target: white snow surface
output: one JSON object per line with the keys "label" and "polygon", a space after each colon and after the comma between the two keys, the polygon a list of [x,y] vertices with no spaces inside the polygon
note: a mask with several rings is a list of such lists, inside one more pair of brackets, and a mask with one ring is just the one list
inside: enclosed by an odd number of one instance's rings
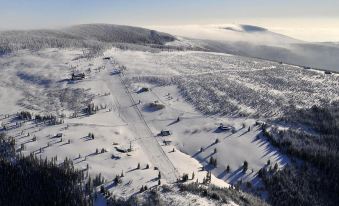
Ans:
{"label": "white snow surface", "polygon": [[[194,171],[195,177],[192,181],[202,181],[208,171],[212,172],[212,183],[221,187],[226,187],[239,181],[250,181],[255,185],[261,184],[256,175],[259,169],[266,166],[268,159],[273,164],[278,163],[281,168],[290,161],[264,138],[260,129],[255,122],[268,116],[279,116],[291,103],[302,108],[338,99],[338,75],[334,74],[329,75],[283,64],[225,54],[187,51],[183,52],[165,52],[155,53],[114,49],[108,50],[104,55],[113,58],[105,61],[102,56],[94,58],[78,58],[83,54],[83,50],[45,49],[38,51],[21,51],[0,58],[0,122],[8,128],[6,133],[15,137],[18,150],[24,144],[23,155],[33,153],[38,156],[50,158],[57,156],[60,163],[66,157],[73,159],[76,168],[83,170],[90,175],[101,174],[106,179],[105,186],[115,195],[125,198],[137,193],[144,184],[151,188],[158,184],[157,176],[160,170],[162,184],[174,183],[182,174],[187,173],[191,177]],[[64,117],[64,124],[51,126],[17,119],[15,114],[21,111],[30,111],[36,114],[52,114]],[[89,103],[94,103],[99,109],[98,113],[88,116],[81,112]],[[86,79],[72,82],[68,80],[73,71],[86,73]],[[220,123],[233,127],[234,131],[221,131],[217,129]],[[112,179],[123,172],[122,184],[114,185]],[[155,102],[165,107],[159,110],[149,107],[150,103]],[[210,157],[217,158],[217,167],[212,167],[209,163]],[[165,137],[158,135],[163,130],[171,131],[171,135]],[[126,153],[119,152],[116,148],[127,149],[131,146],[133,151]],[[246,172],[241,171],[245,159],[250,167]],[[126,67],[121,74],[115,73],[122,65]],[[143,87],[150,88],[149,92],[138,92]],[[62,139],[54,137],[56,133],[63,133]],[[185,201],[185,197],[180,200],[168,197],[170,201]],[[94,133],[95,139],[88,138],[89,133]],[[107,152],[99,153],[103,147]],[[226,166],[230,166],[230,172],[226,171]],[[72,117],[75,111],[79,117]],[[31,141],[35,135],[38,141]],[[141,169],[136,169],[139,162]],[[144,169],[148,163],[150,168]]]}
{"label": "white snow surface", "polygon": [[[187,173],[191,177],[194,171],[195,177],[192,181],[202,181],[208,171],[212,172],[212,183],[221,187],[227,187],[240,181],[251,181],[255,186],[261,184],[256,175],[259,169],[266,166],[268,159],[273,164],[278,163],[281,168],[290,161],[264,138],[255,122],[268,116],[279,116],[285,109],[285,105],[293,104],[299,107],[306,107],[338,99],[338,75],[334,74],[330,75],[283,64],[225,54],[189,51],[183,52],[165,52],[155,53],[114,49],[109,50],[104,54],[112,60],[104,60],[102,56],[94,58],[78,58],[83,54],[81,50],[46,49],[38,51],[21,51],[0,58],[1,71],[0,76],[0,113],[1,123],[8,128],[7,133],[15,137],[18,150],[24,144],[23,155],[32,153],[43,158],[51,158],[57,156],[60,163],[66,157],[73,159],[76,168],[84,170],[89,175],[101,174],[106,180],[105,185],[114,195],[125,198],[137,193],[144,184],[151,188],[158,184],[157,176],[160,170],[162,184],[174,183],[182,174]],[[52,126],[16,119],[16,113],[22,111],[30,111],[36,114],[52,114],[64,116],[64,124]],[[91,102],[101,109],[95,114],[89,116],[82,114],[82,110]],[[87,74],[84,80],[74,82],[67,80],[74,71]],[[234,132],[217,130],[220,123],[234,128]],[[112,179],[123,172],[122,184],[114,185]],[[159,110],[149,107],[149,104],[156,101],[165,107]],[[184,197],[168,197],[170,201],[186,201]],[[210,157],[217,158],[217,166],[213,167],[209,163]],[[245,172],[241,171],[245,159],[249,164],[249,169]],[[163,130],[171,131],[171,135],[165,137],[158,135]],[[133,152],[122,153],[115,149],[128,149],[132,146]],[[143,87],[150,88],[149,92],[138,92]],[[126,67],[121,74],[113,73],[121,69],[122,65]],[[62,139],[54,137],[56,133],[63,133]],[[89,133],[94,133],[95,139],[88,138]],[[79,117],[71,117],[75,111]],[[230,172],[226,171],[226,166],[230,166]],[[102,147],[107,151],[100,154]],[[31,141],[35,135],[38,141]],[[136,169],[139,162],[141,169]],[[150,168],[144,169],[148,163]],[[200,203],[205,206],[210,203]]]}
{"label": "white snow surface", "polygon": [[[134,97],[130,96],[130,89],[125,87],[123,78],[118,75],[110,75],[115,64],[102,59],[102,56],[94,59],[76,58],[82,55],[82,50],[70,50],[47,49],[35,52],[27,51],[22,51],[0,58],[1,70],[1,100],[0,105],[1,123],[7,127],[6,133],[15,137],[18,150],[24,144],[23,154],[28,156],[31,152],[42,158],[51,158],[57,156],[60,163],[66,157],[73,160],[76,168],[86,171],[90,175],[101,174],[106,180],[105,186],[115,195],[126,198],[138,192],[143,185],[150,187],[157,185],[158,170],[152,169],[157,166],[162,175],[162,184],[175,182],[182,174],[195,172],[197,178],[201,181],[206,175],[206,171],[200,171],[201,164],[196,160],[178,150],[173,153],[169,153],[169,147],[162,146],[162,142],[154,133],[153,129],[149,129],[149,122],[144,120],[144,116],[140,111],[135,102]],[[22,111],[30,111],[34,114],[52,114],[65,116],[63,124],[50,126],[32,121],[21,121],[16,118],[16,113]],[[102,108],[95,114],[90,116],[81,114],[81,111],[90,101]],[[86,79],[73,82],[67,80],[73,71],[86,72]],[[112,184],[112,180],[123,172],[124,174],[123,182],[118,185]],[[212,182],[219,186],[228,187],[227,183],[213,177]],[[132,145],[133,151],[128,153],[120,153],[114,148],[127,149]],[[94,133],[95,140],[88,138],[88,133]],[[54,136],[59,133],[63,134],[62,139]],[[74,111],[78,113],[78,117],[72,118]],[[141,169],[135,169],[140,162]],[[144,169],[148,163],[151,169]],[[103,148],[108,152],[100,153]],[[95,154],[97,148],[100,154]],[[33,137],[38,139],[32,142]],[[20,122],[21,126],[16,124]]]}
{"label": "white snow surface", "polygon": [[338,100],[339,94],[338,75],[334,74],[330,75],[326,75],[322,72],[314,70],[307,70],[300,67],[283,64],[262,60],[217,53],[195,52],[164,52],[156,53],[112,50],[114,58],[120,63],[124,64],[128,68],[124,74],[134,81],[155,83],[159,85],[177,85],[180,90],[180,94],[197,109],[206,114],[225,114],[235,116],[269,117],[281,115],[285,111],[292,105],[299,107],[310,107],[314,105],[319,105],[333,101]]}

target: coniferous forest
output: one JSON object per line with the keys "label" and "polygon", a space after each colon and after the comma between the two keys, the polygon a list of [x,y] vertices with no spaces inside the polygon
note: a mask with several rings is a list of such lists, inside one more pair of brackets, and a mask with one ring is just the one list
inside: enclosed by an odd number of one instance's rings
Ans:
{"label": "coniferous forest", "polygon": [[292,109],[291,113],[283,120],[288,123],[297,124],[301,124],[307,128],[311,128],[312,131],[291,130],[283,131],[274,128],[269,131],[264,130],[265,137],[266,135],[271,143],[281,149],[284,153],[289,155],[292,161],[290,165],[280,171],[267,171],[262,169],[260,173],[270,194],[269,200],[272,205],[332,205],[334,206],[339,204],[339,103],[337,102],[322,107],[314,106],[308,109]]}
{"label": "coniferous forest", "polygon": [[14,143],[12,139],[2,134],[0,136],[0,205],[5,206],[18,206],[23,205],[27,206],[32,205],[81,205],[90,205],[91,199],[87,197],[82,185],[83,179],[82,173],[74,169],[72,161],[66,159],[61,165],[57,165],[55,158],[51,161],[40,159],[32,155],[27,157],[18,156],[14,156]]}

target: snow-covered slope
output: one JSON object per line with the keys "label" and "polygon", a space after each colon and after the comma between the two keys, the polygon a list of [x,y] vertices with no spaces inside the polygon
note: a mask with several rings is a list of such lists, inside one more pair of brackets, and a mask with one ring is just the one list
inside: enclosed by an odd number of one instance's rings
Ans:
{"label": "snow-covered slope", "polygon": [[[201,51],[167,51],[147,52],[114,48],[105,51],[102,55],[86,56],[87,44],[105,45],[109,42],[147,43],[161,45],[174,40],[170,35],[137,28],[103,25],[82,25],[58,31],[1,32],[2,45],[10,45],[14,52],[0,56],[0,115],[1,131],[16,138],[16,150],[24,155],[32,154],[42,158],[53,158],[57,155],[59,163],[65,158],[73,159],[76,168],[91,176],[101,173],[106,180],[103,186],[114,195],[125,198],[138,194],[141,187],[156,188],[158,184],[173,184],[185,174],[189,176],[188,182],[203,183],[210,171],[212,184],[228,188],[230,184],[245,188],[250,184],[255,189],[262,185],[257,173],[262,168],[267,168],[276,163],[278,168],[282,168],[291,161],[277,149],[270,144],[257,121],[278,118],[288,111],[290,107],[305,108],[330,102],[339,99],[338,75],[270,61],[222,53]],[[289,47],[306,44],[297,40],[273,33],[263,28],[245,25],[215,28],[220,35],[216,35],[213,40],[190,39],[180,38],[168,44],[186,47],[196,46],[214,51],[225,51],[226,46],[225,34],[249,41],[254,51],[262,47],[267,52],[268,46],[262,46],[255,40],[255,36],[287,51]],[[18,112],[27,111],[35,115],[54,115],[62,121],[56,125],[51,125],[44,121],[19,119]],[[162,197],[165,202],[194,203],[196,195],[176,195],[179,191],[175,189]],[[83,73],[86,77],[81,80],[70,80],[72,73]],[[239,49],[239,40],[233,39],[231,44],[234,49]],[[203,204],[215,204],[208,199],[201,199],[196,202]],[[86,112],[92,103],[96,111],[91,114]],[[159,135],[162,130],[171,132],[169,136]],[[64,48],[56,48],[41,49],[52,45]],[[148,191],[140,195],[140,199],[148,196]],[[119,182],[114,181],[117,176],[123,176]],[[221,122],[227,129],[218,129]],[[245,160],[248,164],[248,169],[244,169]],[[10,39],[19,40],[11,44]],[[236,52],[245,53],[244,48]],[[147,88],[144,93],[141,88]],[[32,44],[36,50],[32,51]]]}
{"label": "snow-covered slope", "polygon": [[[89,175],[101,174],[106,179],[105,186],[115,195],[122,197],[127,197],[139,191],[142,186],[153,187],[158,184],[158,173],[160,172],[162,176],[161,180],[162,184],[175,182],[184,173],[196,173],[194,181],[197,179],[201,182],[206,175],[207,171],[200,171],[201,166],[199,162],[179,151],[169,154],[168,147],[164,147],[157,137],[153,130],[147,129],[149,123],[144,120],[136,104],[137,100],[129,95],[130,91],[119,76],[112,74],[117,65],[112,61],[103,60],[103,56],[92,59],[81,58],[83,52],[79,50],[68,50],[48,49],[34,52],[26,51],[20,51],[0,58],[1,69],[0,78],[1,99],[0,106],[1,125],[6,127],[0,130],[16,138],[16,148],[24,155],[33,154],[42,158],[52,158],[56,156],[60,162],[66,157],[73,160],[76,167]],[[21,111],[29,111],[36,115],[55,115],[64,120],[61,125],[50,125],[40,122],[18,119],[17,113]],[[79,81],[68,81],[73,71],[86,73],[86,79]],[[98,106],[98,111],[92,115],[85,115],[83,111],[91,102]],[[227,183],[218,179],[213,176],[212,183],[224,187],[228,187]],[[113,184],[113,179],[122,173],[125,175],[120,185]],[[131,147],[133,151],[127,152],[121,152]],[[93,133],[96,138],[90,138],[88,133]],[[55,136],[62,132],[62,138]],[[141,168],[136,169],[139,163]]]}
{"label": "snow-covered slope", "polygon": [[[102,56],[94,58],[81,58],[83,52],[79,50],[47,49],[33,52],[24,50],[0,58],[1,70],[0,77],[1,99],[0,106],[1,124],[7,129],[2,131],[16,138],[16,148],[24,155],[33,154],[42,158],[53,158],[57,156],[60,162],[67,157],[74,161],[75,167],[92,176],[101,173],[106,180],[104,186],[116,196],[126,198],[139,192],[141,186],[154,187],[158,184],[158,174],[161,173],[161,184],[171,184],[184,174],[189,174],[190,181],[202,183],[209,171],[212,173],[211,183],[228,189],[230,183],[235,184],[240,180],[253,182],[254,186],[260,184],[255,173],[270,160],[284,166],[289,160],[277,151],[263,138],[256,138],[260,131],[253,125],[256,119],[230,118],[204,115],[187,102],[175,85],[157,88],[152,85],[152,92],[140,93],[135,92],[138,87],[150,85],[146,82],[131,81],[135,76],[156,75],[160,72],[167,75],[197,76],[209,74],[211,70],[218,69],[216,65],[211,68],[192,69],[187,63],[177,61],[179,55],[184,55],[188,61],[197,54],[202,61],[208,60],[210,55],[220,55],[220,58],[234,58],[230,55],[188,52],[161,52],[174,64],[173,68],[158,70],[148,56],[154,54],[146,52],[129,52],[121,50],[111,50],[105,53],[112,60],[105,60]],[[16,113],[21,111],[29,111],[36,115],[55,115],[63,120],[62,124],[52,125],[32,120],[20,120]],[[165,109],[152,112],[147,109],[147,104],[156,100],[165,105]],[[220,122],[234,126],[236,132],[214,132]],[[72,72],[85,72],[86,78],[81,81],[69,81]],[[84,110],[91,102],[99,108],[94,115],[85,115]],[[169,129],[173,134],[168,137],[157,136],[162,129]],[[249,171],[242,172],[242,164],[246,159],[249,163]],[[212,168],[209,163],[210,157],[216,158],[219,164]],[[128,61],[129,55],[138,56],[132,66]],[[114,183],[114,177],[124,174],[120,184]],[[114,73],[125,64],[124,76]],[[218,59],[209,60],[211,65],[220,63]],[[243,124],[254,128],[246,133]],[[89,137],[89,133],[94,133],[95,139]],[[251,157],[242,151],[251,151]],[[230,165],[230,171],[226,172],[226,165]],[[62,133],[62,137],[55,137],[57,133]],[[133,151],[123,152],[131,147]],[[175,122],[179,115],[182,120]],[[200,147],[205,150],[200,152]],[[158,60],[163,61],[159,56]]]}
{"label": "snow-covered slope", "polygon": [[[184,26],[162,27],[154,27],[162,31],[168,32],[187,38],[181,40],[182,45],[194,45],[216,52],[221,52],[240,55],[260,58],[304,66],[309,66],[326,70],[339,71],[339,61],[337,57],[339,54],[339,48],[331,45],[325,44],[307,42],[295,39],[287,36],[272,32],[267,29],[250,25],[216,25],[212,26]],[[176,42],[174,43],[177,45],[180,43]]]}
{"label": "snow-covered slope", "polygon": [[178,86],[182,95],[199,110],[206,114],[226,114],[230,116],[252,116],[267,117],[278,116],[287,111],[289,107],[293,105],[297,107],[310,107],[314,105],[319,105],[339,99],[338,76],[335,74],[327,75],[323,72],[304,69],[300,67],[283,64],[274,62],[219,53],[199,52],[171,52],[149,53],[134,51],[123,51],[119,50],[113,53],[114,58],[129,68],[125,73],[134,81],[145,81],[162,85],[174,84]]}
{"label": "snow-covered slope", "polygon": [[136,27],[119,25],[103,24],[84,24],[82,25],[77,25],[61,30],[64,32],[71,35],[75,35],[86,39],[102,41],[107,42],[124,42],[128,43],[161,44],[172,41],[175,39],[172,35],[142,28]]}
{"label": "snow-covered slope", "polygon": [[162,45],[168,42],[175,40],[175,38],[171,35],[147,29],[136,27],[105,24],[86,24],[84,25],[79,25],[57,30],[45,30],[1,31],[0,34],[0,54],[8,53],[12,51],[16,51],[22,49],[26,49],[37,50],[43,48],[90,48],[94,50],[106,49],[109,43],[122,43],[143,44],[141,45],[150,44]]}

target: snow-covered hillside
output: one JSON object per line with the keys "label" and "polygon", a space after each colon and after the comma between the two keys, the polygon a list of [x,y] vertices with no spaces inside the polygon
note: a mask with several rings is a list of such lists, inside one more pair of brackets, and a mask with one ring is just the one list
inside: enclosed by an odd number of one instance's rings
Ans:
{"label": "snow-covered hillside", "polygon": [[115,59],[120,63],[124,64],[128,68],[125,73],[133,81],[144,81],[161,85],[175,85],[179,87],[181,93],[186,100],[194,105],[196,109],[206,114],[224,114],[234,116],[277,117],[288,110],[290,106],[301,107],[308,107],[333,101],[339,99],[338,75],[334,74],[326,74],[320,71],[310,70],[299,67],[267,61],[224,54],[217,53],[195,52],[174,52],[148,53],[133,51],[128,51],[114,50],[112,54]]}
{"label": "snow-covered hillside", "polygon": [[[238,55],[254,57],[303,66],[308,66],[328,70],[339,71],[339,61],[337,57],[339,54],[339,48],[328,44],[306,42],[273,32],[267,29],[250,25],[218,25],[204,26],[192,25],[190,26],[164,26],[154,27],[155,29],[184,37],[187,37],[180,41],[182,45],[187,46],[187,44],[201,47],[211,51],[229,53]],[[179,42],[173,42],[178,46]],[[171,41],[169,44],[173,44]]]}
{"label": "snow-covered hillside", "polygon": [[148,45],[161,46],[168,42],[174,41],[175,37],[169,34],[163,33],[153,30],[146,29],[138,27],[104,24],[85,24],[83,25],[77,25],[57,30],[33,30],[11,31],[0,31],[0,55],[23,49],[37,50],[45,48],[77,48],[81,49],[86,48],[90,48],[92,53],[96,54],[107,48],[111,48],[113,43],[116,46],[123,43],[126,48],[128,44],[141,45]]}
{"label": "snow-covered hillside", "polygon": [[[111,75],[115,70],[121,68],[112,60],[105,60],[101,57],[92,59],[76,58],[82,55],[82,51],[74,50],[65,50],[49,49],[36,52],[21,51],[0,59],[1,67],[1,99],[0,112],[3,131],[16,138],[17,149],[24,155],[34,154],[42,158],[52,158],[57,156],[59,162],[66,158],[72,159],[76,167],[91,175],[100,173],[107,180],[106,185],[113,194],[123,197],[127,197],[139,191],[142,186],[152,187],[158,184],[158,174],[160,170],[162,183],[173,183],[185,173],[196,175],[192,181],[203,181],[207,171],[213,171],[212,183],[224,187],[228,187],[227,182],[235,184],[241,178],[251,180],[255,177],[256,171],[266,164],[267,160],[278,161],[284,166],[285,162],[280,155],[275,153],[264,139],[255,139],[258,132],[256,128],[242,136],[242,139],[236,138],[246,130],[240,128],[243,121],[247,125],[253,125],[254,120],[236,120],[206,116],[194,110],[192,106],[188,105],[175,87],[154,88],[152,92],[138,95],[132,85],[126,84],[127,76]],[[35,120],[26,120],[18,119],[17,113],[23,111],[30,111],[34,115],[54,115],[63,120],[62,124],[53,125]],[[166,104],[166,109],[159,112],[148,112],[144,107],[149,101],[158,100]],[[227,124],[234,124],[237,131],[233,136],[229,133],[214,133],[215,129],[220,122]],[[82,72],[86,73],[86,79],[79,81],[68,80],[73,72]],[[92,115],[87,115],[82,111],[91,103],[98,107],[96,113]],[[168,139],[157,136],[161,129],[169,129],[174,133]],[[219,165],[214,169],[209,167],[208,161],[211,156],[218,158]],[[249,162],[249,173],[242,173],[239,169],[245,159]],[[121,184],[114,185],[113,179],[123,172],[124,176]],[[256,156],[249,157],[241,152],[242,149],[250,149]],[[119,50],[112,50],[113,56],[124,54]],[[171,124],[179,115],[183,119],[179,122]],[[228,175],[224,171],[228,163],[231,168]],[[230,156],[231,152],[234,157],[222,162],[225,156]],[[239,144],[239,149],[233,151],[228,149]],[[204,147],[204,152],[198,153],[200,147]],[[164,140],[172,142],[168,145],[164,145]],[[213,144],[218,137],[221,143]],[[129,67],[124,75],[132,71]],[[93,139],[88,133],[95,134]],[[266,155],[265,149],[271,149]],[[130,152],[122,152],[131,148]],[[216,147],[218,153],[213,152]],[[140,99],[142,104],[137,104]],[[256,146],[260,142],[261,147]],[[197,138],[194,142],[192,137]]]}
{"label": "snow-covered hillside", "polygon": [[[175,38],[168,34],[133,27],[101,25],[82,25],[60,30],[5,32],[0,33],[1,56],[0,61],[0,117],[1,131],[14,138],[17,153],[55,160],[60,163],[66,158],[71,159],[76,167],[88,178],[100,174],[105,178],[103,188],[119,198],[128,199],[132,196],[142,201],[155,195],[165,203],[213,205],[241,205],[248,195],[238,191],[239,188],[266,198],[266,193],[258,174],[262,168],[278,171],[293,161],[271,144],[264,133],[265,122],[273,124],[278,131],[292,127],[283,123],[280,118],[297,108],[309,108],[315,105],[320,106],[339,100],[339,75],[299,66],[225,53],[225,34],[233,36],[232,45],[239,45],[239,38],[253,46],[253,51],[265,43],[286,49],[305,43],[269,31],[263,28],[247,25],[218,27],[215,39],[206,40],[209,29],[197,35],[197,39]],[[181,179],[194,184],[188,193],[179,194]],[[209,198],[207,194],[202,198],[198,194],[201,188],[205,194],[210,189],[212,194],[223,193],[217,199]],[[207,189],[207,184],[215,185],[221,188]],[[101,204],[103,199],[99,196],[96,203]],[[294,129],[305,126],[296,124]],[[202,51],[191,51],[198,48]]]}
{"label": "snow-covered hillside", "polygon": [[[100,57],[94,59],[76,58],[82,55],[82,51],[49,49],[36,52],[23,51],[1,58],[1,92],[1,103],[0,107],[2,131],[16,138],[17,149],[24,155],[34,154],[43,158],[52,158],[56,156],[60,162],[66,157],[72,159],[76,167],[91,175],[100,173],[107,181],[107,188],[113,191],[113,194],[123,197],[127,197],[139,191],[142,186],[152,187],[158,184],[158,172],[162,174],[162,183],[172,183],[184,173],[196,173],[195,179],[201,180],[206,176],[206,171],[200,171],[201,166],[199,162],[180,152],[168,153],[170,148],[162,146],[162,142],[155,137],[153,132],[147,130],[148,124],[144,119],[132,98],[119,75],[111,75],[116,65],[110,61],[104,60]],[[17,113],[22,111],[29,111],[36,115],[55,115],[64,120],[62,124],[50,125],[46,122],[18,119]],[[86,73],[86,79],[79,81],[69,81],[72,72],[82,72]],[[98,107],[96,113],[92,115],[84,115],[83,110],[91,102]],[[113,178],[122,173],[124,174],[123,183],[118,185],[112,185]],[[224,182],[213,177],[212,182],[220,186],[229,186]],[[94,139],[88,134],[94,134]],[[132,151],[126,152],[130,147]],[[56,135],[62,133],[62,137]]]}

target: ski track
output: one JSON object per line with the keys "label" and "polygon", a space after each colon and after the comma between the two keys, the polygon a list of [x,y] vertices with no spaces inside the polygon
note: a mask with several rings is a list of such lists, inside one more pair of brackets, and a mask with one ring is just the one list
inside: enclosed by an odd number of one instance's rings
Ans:
{"label": "ski track", "polygon": [[162,178],[166,179],[168,183],[172,183],[176,182],[179,176],[177,170],[169,159],[166,154],[161,147],[155,136],[151,131],[147,123],[143,117],[138,107],[124,82],[122,75],[113,75],[105,79],[112,94],[116,97],[117,105],[119,112],[128,125],[129,129],[135,134],[135,138],[131,141],[133,146],[133,142],[137,142],[144,151],[154,166],[157,167],[162,175]]}

